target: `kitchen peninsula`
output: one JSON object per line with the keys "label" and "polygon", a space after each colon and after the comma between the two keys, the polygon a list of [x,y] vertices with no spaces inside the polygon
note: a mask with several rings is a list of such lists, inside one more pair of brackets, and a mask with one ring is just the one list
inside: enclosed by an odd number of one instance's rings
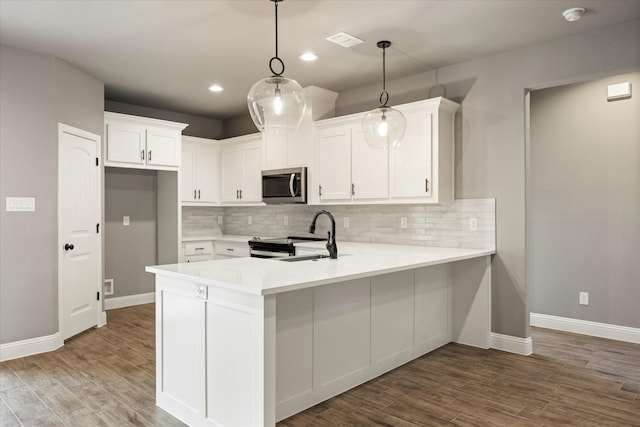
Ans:
{"label": "kitchen peninsula", "polygon": [[[278,421],[371,379],[452,341],[485,348],[489,347],[491,304],[490,267],[494,249],[433,248],[412,246],[339,242],[338,260],[326,258],[285,263],[276,259],[242,258],[147,267],[147,271],[156,274],[156,401],[159,406],[190,425],[229,426],[272,426]],[[322,244],[309,243],[304,251],[326,252]]]}

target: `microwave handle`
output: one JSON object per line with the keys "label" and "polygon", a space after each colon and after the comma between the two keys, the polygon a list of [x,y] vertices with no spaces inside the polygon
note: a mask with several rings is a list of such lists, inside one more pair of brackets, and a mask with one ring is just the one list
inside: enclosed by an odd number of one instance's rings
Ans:
{"label": "microwave handle", "polygon": [[295,197],[295,191],[294,187],[295,173],[291,173],[290,177],[289,186],[291,197]]}

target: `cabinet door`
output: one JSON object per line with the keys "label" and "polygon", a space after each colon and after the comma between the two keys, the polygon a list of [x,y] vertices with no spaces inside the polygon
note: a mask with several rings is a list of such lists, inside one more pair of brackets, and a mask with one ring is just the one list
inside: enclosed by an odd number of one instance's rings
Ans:
{"label": "cabinet door", "polygon": [[433,114],[422,112],[404,112],[407,122],[407,128],[401,143],[390,151],[390,194],[391,198],[415,197],[431,197],[433,184],[432,179],[432,138]]}
{"label": "cabinet door", "polygon": [[260,145],[255,146],[250,143],[243,151],[243,174],[241,190],[241,201],[245,202],[254,201],[258,202],[262,200],[261,175],[262,157]]}
{"label": "cabinet door", "polygon": [[115,162],[133,165],[141,165],[145,163],[145,127],[138,125],[126,123],[121,123],[107,122],[106,127],[107,140],[106,149],[106,162]]}
{"label": "cabinet door", "polygon": [[337,128],[322,130],[319,135],[318,146],[318,182],[320,187],[320,201],[337,200],[351,200],[351,126],[346,126]]}
{"label": "cabinet door", "polygon": [[222,183],[221,187],[222,193],[221,195],[222,201],[231,202],[237,202],[239,199],[239,192],[243,175],[243,154],[241,150],[237,148],[223,148],[221,152],[221,177]]}
{"label": "cabinet door", "polygon": [[387,198],[389,193],[389,168],[388,147],[376,148],[372,148],[367,144],[361,129],[352,129],[352,166],[353,200],[359,200],[366,199]]}
{"label": "cabinet door", "polygon": [[182,162],[180,171],[181,177],[181,201],[188,202],[197,201],[196,172],[196,156],[197,146],[193,143],[184,142],[182,146]]}
{"label": "cabinet door", "polygon": [[146,146],[147,153],[146,160],[148,165],[175,167],[179,167],[180,163],[181,133],[174,130],[155,128],[148,128]]}
{"label": "cabinet door", "polygon": [[208,144],[199,144],[197,152],[196,163],[196,179],[197,201],[202,202],[217,202],[219,198],[218,173],[219,155],[219,148]]}

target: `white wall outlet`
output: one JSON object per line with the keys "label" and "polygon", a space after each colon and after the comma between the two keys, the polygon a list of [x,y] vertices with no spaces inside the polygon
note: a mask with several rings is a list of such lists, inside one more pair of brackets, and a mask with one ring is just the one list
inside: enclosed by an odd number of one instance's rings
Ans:
{"label": "white wall outlet", "polygon": [[579,304],[582,305],[589,305],[589,293],[587,292],[580,292],[579,295]]}
{"label": "white wall outlet", "polygon": [[130,224],[130,217],[128,216],[123,216],[123,226],[129,226]]}
{"label": "white wall outlet", "polygon": [[283,223],[286,227],[289,224],[288,215],[284,215]]}
{"label": "white wall outlet", "polygon": [[106,279],[104,282],[104,294],[105,296],[114,294],[114,279]]}
{"label": "white wall outlet", "polygon": [[252,224],[252,217],[250,214],[247,218],[247,224],[250,225]]}
{"label": "white wall outlet", "polygon": [[348,217],[344,217],[344,228],[349,228],[350,224],[350,218]]}
{"label": "white wall outlet", "polygon": [[476,217],[473,217],[469,218],[469,230],[472,231],[477,231],[478,229],[478,218]]}
{"label": "white wall outlet", "polygon": [[35,197],[6,197],[6,212],[35,212]]}
{"label": "white wall outlet", "polygon": [[217,222],[219,225],[223,224],[223,216],[221,215],[220,214],[217,218]]}
{"label": "white wall outlet", "polygon": [[408,226],[408,222],[407,217],[401,217],[400,220],[400,224],[401,228],[406,229]]}

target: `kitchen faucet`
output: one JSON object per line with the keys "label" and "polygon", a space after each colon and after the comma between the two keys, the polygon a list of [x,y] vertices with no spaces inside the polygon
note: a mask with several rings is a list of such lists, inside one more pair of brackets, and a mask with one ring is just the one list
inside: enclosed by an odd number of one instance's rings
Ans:
{"label": "kitchen faucet", "polygon": [[329,252],[331,259],[337,259],[337,247],[335,237],[335,220],[332,214],[325,210],[321,210],[316,212],[309,227],[309,233],[315,233],[316,221],[319,215],[324,214],[328,216],[331,222],[331,230],[328,234],[328,241],[326,247]]}

